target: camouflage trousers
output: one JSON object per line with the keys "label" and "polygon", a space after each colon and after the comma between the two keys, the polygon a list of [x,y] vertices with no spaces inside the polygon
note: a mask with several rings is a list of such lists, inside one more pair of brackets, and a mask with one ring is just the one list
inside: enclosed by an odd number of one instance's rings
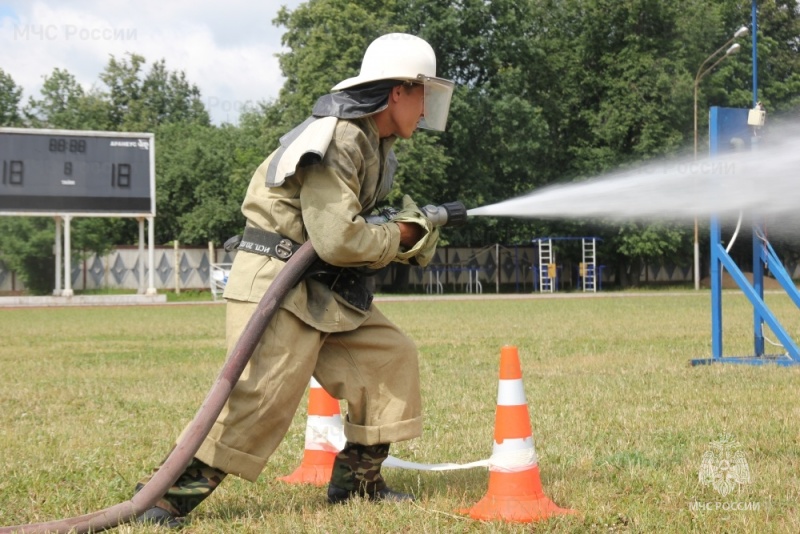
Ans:
{"label": "camouflage trousers", "polygon": [[[175,517],[184,517],[210,495],[222,481],[227,474],[210,466],[195,458],[184,471],[175,483],[155,505],[168,511]],[[156,470],[151,474],[136,483],[135,493],[139,492],[152,477]]]}
{"label": "camouflage trousers", "polygon": [[331,479],[331,484],[346,490],[363,494],[373,494],[384,489],[386,484],[380,472],[382,464],[388,456],[390,444],[363,445],[354,443],[348,441],[344,447],[335,457]]}

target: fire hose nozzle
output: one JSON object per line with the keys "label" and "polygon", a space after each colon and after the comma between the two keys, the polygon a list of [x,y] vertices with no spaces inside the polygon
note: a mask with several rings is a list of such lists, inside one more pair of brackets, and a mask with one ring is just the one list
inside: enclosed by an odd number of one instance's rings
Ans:
{"label": "fire hose nozzle", "polygon": [[[424,215],[434,226],[449,226],[454,227],[466,225],[467,219],[467,211],[465,205],[461,202],[455,201],[442,204],[437,206],[433,205],[427,205],[419,209]],[[365,217],[366,221],[371,224],[382,224],[391,221],[400,212],[394,208],[385,208],[380,210],[377,214]]]}
{"label": "fire hose nozzle", "polygon": [[467,210],[464,203],[457,201],[445,203],[438,206],[431,205],[427,205],[421,208],[424,215],[431,221],[434,226],[446,226],[457,227],[465,225],[467,221]]}

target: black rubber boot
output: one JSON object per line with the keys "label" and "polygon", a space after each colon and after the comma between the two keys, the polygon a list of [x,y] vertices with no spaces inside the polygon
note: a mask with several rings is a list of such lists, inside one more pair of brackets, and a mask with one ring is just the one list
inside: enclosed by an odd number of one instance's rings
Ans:
{"label": "black rubber boot", "polygon": [[327,497],[330,504],[338,504],[343,503],[354,497],[362,497],[372,501],[399,502],[413,502],[415,499],[413,495],[395,491],[385,486],[381,489],[370,492],[368,491],[350,490],[344,489],[330,483],[328,487]]}
{"label": "black rubber boot", "polygon": [[361,497],[374,501],[401,502],[415,500],[412,495],[394,491],[388,488],[380,472],[382,463],[388,457],[389,445],[385,444],[372,445],[368,446],[347,442],[344,448],[337,455],[334,461],[331,480],[328,487],[327,497],[330,504],[343,503],[354,497]]}
{"label": "black rubber boot", "polygon": [[[158,524],[170,528],[178,528],[183,525],[184,517],[195,508],[212,493],[225,477],[226,473],[212,467],[195,458],[184,471],[175,483],[157,503],[137,518],[136,522],[143,523]],[[150,479],[152,474],[139,482],[135,489],[135,493],[139,492]]]}
{"label": "black rubber boot", "polygon": [[153,524],[162,526],[171,529],[175,529],[180,528],[183,524],[183,519],[175,517],[171,512],[155,505],[136,518],[136,522],[143,524]]}

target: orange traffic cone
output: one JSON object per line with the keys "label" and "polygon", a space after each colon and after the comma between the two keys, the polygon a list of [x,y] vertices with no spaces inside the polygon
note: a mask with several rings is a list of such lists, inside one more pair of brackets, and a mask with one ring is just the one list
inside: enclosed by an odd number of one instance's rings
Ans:
{"label": "orange traffic cone", "polygon": [[339,401],[328,394],[312,376],[310,384],[304,454],[300,466],[291,474],[277,479],[289,483],[307,483],[321,486],[329,483],[335,457],[344,445],[343,429]]}
{"label": "orange traffic cone", "polygon": [[474,519],[485,520],[501,520],[519,522],[534,522],[556,515],[578,513],[573,510],[559,508],[545,495],[541,484],[539,468],[533,442],[531,423],[524,391],[520,364],[517,348],[513,346],[504,346],[501,351],[500,370],[493,450],[490,462],[489,486],[487,494],[470,509],[460,510]]}

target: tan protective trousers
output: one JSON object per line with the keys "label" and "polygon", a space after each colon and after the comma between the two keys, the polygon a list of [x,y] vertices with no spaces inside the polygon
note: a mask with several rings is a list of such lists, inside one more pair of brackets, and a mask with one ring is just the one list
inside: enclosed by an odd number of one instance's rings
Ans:
{"label": "tan protective trousers", "polygon": [[[323,333],[308,325],[286,310],[280,308],[268,326],[221,413],[196,455],[198,459],[213,467],[255,482],[267,460],[283,439],[313,375],[326,391],[336,398],[348,401],[344,432],[348,441],[366,445],[395,442],[418,437],[422,430],[417,349],[413,342],[373,306],[369,318],[356,330],[339,333]],[[230,352],[256,307],[256,303],[229,301],[227,305],[227,344]]]}

